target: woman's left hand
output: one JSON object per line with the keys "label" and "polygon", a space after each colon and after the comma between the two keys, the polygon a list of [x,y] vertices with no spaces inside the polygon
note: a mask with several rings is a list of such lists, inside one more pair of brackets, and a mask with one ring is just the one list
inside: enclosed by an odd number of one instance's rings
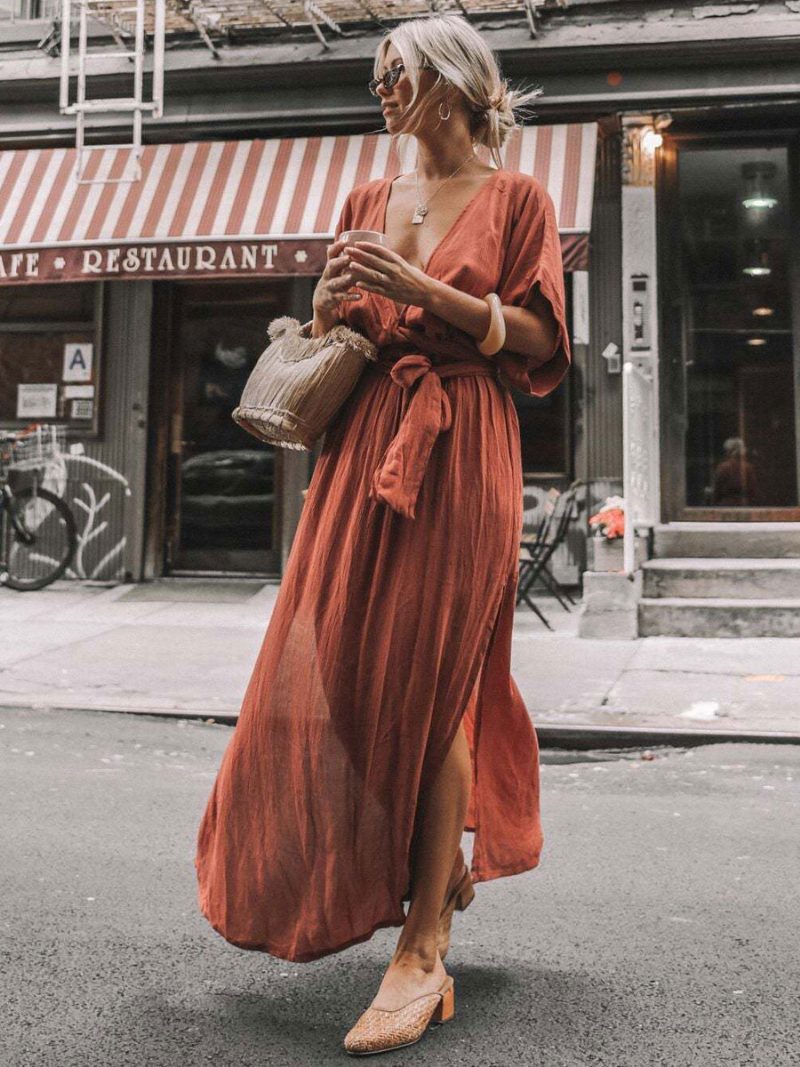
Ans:
{"label": "woman's left hand", "polygon": [[413,266],[397,253],[376,243],[363,241],[347,246],[344,252],[352,256],[349,271],[357,287],[386,297],[401,305],[414,305],[424,307],[431,288],[431,278],[421,270]]}

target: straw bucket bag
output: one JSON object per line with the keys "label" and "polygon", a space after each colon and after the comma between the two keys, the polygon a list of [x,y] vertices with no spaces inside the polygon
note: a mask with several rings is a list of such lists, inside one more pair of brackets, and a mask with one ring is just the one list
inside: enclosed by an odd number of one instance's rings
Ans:
{"label": "straw bucket bag", "polygon": [[309,450],[326,429],[355,386],[368,361],[377,359],[377,349],[369,339],[343,325],[338,325],[319,338],[310,337],[312,322],[301,325],[297,319],[285,315],[272,321],[268,328],[270,344],[260,357],[245,385],[239,404],[231,414],[235,422],[262,441],[285,448]]}

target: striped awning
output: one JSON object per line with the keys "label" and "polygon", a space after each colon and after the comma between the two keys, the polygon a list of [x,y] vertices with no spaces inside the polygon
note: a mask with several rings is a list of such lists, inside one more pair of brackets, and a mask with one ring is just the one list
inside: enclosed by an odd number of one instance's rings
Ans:
{"label": "striped awning", "polygon": [[[388,134],[152,145],[144,148],[139,181],[118,181],[130,173],[129,148],[104,147],[87,151],[81,183],[76,180],[74,149],[0,151],[0,283],[135,277],[206,277],[320,273],[345,195],[353,186],[380,176],[392,177],[401,170]],[[535,175],[548,188],[558,215],[566,270],[587,266],[597,126],[589,123],[524,128],[515,132],[503,150],[503,167]]]}

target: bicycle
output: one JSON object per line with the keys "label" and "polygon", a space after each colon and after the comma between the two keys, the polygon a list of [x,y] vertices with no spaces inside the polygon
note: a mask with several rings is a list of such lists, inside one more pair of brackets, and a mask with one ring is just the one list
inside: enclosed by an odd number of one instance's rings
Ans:
{"label": "bicycle", "polygon": [[65,427],[53,425],[32,424],[19,431],[0,431],[0,585],[19,591],[32,591],[42,589],[62,576],[74,558],[78,543],[77,527],[72,511],[63,499],[40,484],[52,464],[62,462]]}

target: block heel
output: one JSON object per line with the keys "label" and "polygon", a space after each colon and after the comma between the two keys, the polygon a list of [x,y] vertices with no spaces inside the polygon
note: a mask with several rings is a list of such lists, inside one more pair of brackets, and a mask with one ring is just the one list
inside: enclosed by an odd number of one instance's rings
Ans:
{"label": "block heel", "polygon": [[449,1021],[454,1017],[455,1011],[455,1004],[454,981],[452,977],[449,977],[449,984],[443,993],[439,1004],[434,1013],[432,1021],[438,1023],[443,1023]]}

